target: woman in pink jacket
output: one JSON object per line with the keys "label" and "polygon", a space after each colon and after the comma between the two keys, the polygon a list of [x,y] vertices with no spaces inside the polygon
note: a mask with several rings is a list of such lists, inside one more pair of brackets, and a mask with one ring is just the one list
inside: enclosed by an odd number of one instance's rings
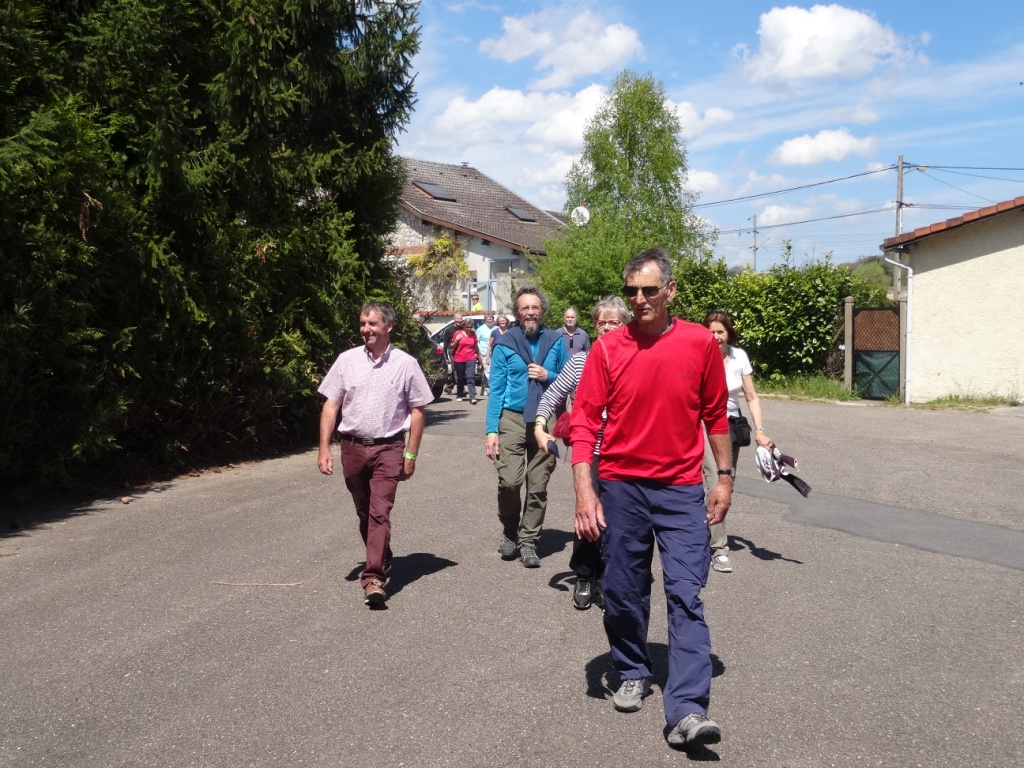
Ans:
{"label": "woman in pink jacket", "polygon": [[474,379],[476,365],[479,358],[477,336],[473,329],[474,324],[472,319],[467,318],[463,322],[462,328],[454,332],[451,339],[452,358],[457,380],[457,395],[456,400],[460,401],[464,400],[464,392],[468,382],[469,400],[474,406],[477,402]]}

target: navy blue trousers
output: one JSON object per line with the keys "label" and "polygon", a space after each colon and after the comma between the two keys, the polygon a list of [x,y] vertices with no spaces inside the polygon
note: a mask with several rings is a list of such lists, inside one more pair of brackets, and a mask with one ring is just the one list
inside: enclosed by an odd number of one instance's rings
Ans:
{"label": "navy blue trousers", "polygon": [[710,633],[704,618],[700,591],[706,584],[710,563],[709,535],[703,486],[671,486],[649,481],[601,481],[600,497],[607,526],[601,539],[605,563],[603,582],[606,604],[604,624],[614,663],[622,680],[650,677],[653,669],[647,645],[653,577],[651,569],[654,547],[657,543],[663,569],[669,628],[668,681],[663,693],[666,720],[672,727],[687,714],[708,712],[711,682]]}

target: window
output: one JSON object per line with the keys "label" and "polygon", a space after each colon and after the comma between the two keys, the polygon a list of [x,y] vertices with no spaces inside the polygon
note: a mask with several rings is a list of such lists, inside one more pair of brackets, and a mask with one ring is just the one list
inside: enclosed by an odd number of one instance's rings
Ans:
{"label": "window", "polygon": [[505,208],[520,220],[526,222],[535,222],[536,219],[530,212],[523,208],[515,206],[509,206]]}
{"label": "window", "polygon": [[431,183],[419,181],[414,181],[413,184],[430,197],[437,200],[455,202],[457,201],[455,196],[439,185]]}

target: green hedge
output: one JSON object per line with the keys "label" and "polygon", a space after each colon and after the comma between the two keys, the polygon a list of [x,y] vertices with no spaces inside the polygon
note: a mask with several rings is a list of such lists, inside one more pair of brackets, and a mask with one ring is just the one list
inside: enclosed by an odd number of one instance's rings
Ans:
{"label": "green hedge", "polygon": [[701,322],[708,311],[715,309],[728,312],[733,319],[739,336],[738,345],[747,351],[757,372],[765,377],[822,373],[829,352],[837,342],[842,325],[842,310],[846,296],[854,296],[857,306],[882,306],[888,302],[881,291],[860,281],[843,265],[834,265],[827,256],[797,268],[783,262],[760,274],[747,270],[729,277],[724,261],[709,258],[701,260],[685,259],[680,263],[676,277],[680,287],[672,307],[673,312],[694,322]]}

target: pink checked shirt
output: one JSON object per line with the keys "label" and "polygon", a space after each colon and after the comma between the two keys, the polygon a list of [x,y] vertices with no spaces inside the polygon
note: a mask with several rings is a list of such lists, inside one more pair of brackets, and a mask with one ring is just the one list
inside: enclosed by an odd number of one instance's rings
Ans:
{"label": "pink checked shirt", "polygon": [[356,347],[340,354],[317,390],[333,402],[340,404],[342,417],[337,431],[362,438],[379,438],[392,436],[409,428],[411,409],[431,403],[434,398],[429,385],[416,359],[390,344],[381,359],[375,363],[365,346]]}

